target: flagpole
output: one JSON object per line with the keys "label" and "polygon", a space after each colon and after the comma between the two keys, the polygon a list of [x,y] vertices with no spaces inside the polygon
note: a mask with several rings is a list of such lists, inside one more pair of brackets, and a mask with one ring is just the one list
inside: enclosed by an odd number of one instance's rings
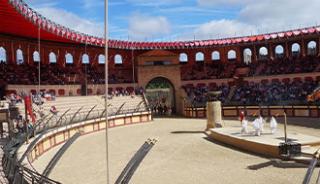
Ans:
{"label": "flagpole", "polygon": [[107,182],[105,183],[109,184],[110,183],[109,178],[109,149],[108,145],[109,139],[108,131],[109,127],[108,118],[108,39],[108,0],[105,0],[105,8],[104,31],[105,49],[105,89],[105,113],[106,131],[106,137],[105,135],[106,141],[106,176]]}
{"label": "flagpole", "polygon": [[38,51],[39,55],[38,70],[38,94],[40,94],[41,82],[40,83],[41,77],[41,68],[40,70],[41,62],[41,52],[40,48],[41,50],[40,43],[40,35],[41,37],[40,32],[40,23],[39,21],[38,30]]}

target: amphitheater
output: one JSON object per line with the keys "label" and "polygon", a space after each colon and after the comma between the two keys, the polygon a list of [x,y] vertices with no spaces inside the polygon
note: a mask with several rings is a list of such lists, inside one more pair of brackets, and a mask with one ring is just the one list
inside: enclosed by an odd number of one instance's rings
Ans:
{"label": "amphitheater", "polygon": [[[0,164],[0,183],[22,184],[27,183],[86,183],[138,183],[287,183],[320,183],[319,157],[320,141],[320,27],[316,26],[278,32],[232,38],[188,41],[154,42],[123,41],[110,39],[107,44],[104,39],[77,32],[49,20],[31,8],[22,0],[0,0],[0,131],[1,135]],[[260,138],[253,135],[254,129],[251,123],[258,114],[266,119],[265,130]],[[240,132],[243,126],[238,119],[243,114],[249,121],[249,133],[242,136]],[[268,121],[274,116],[278,122],[277,134],[271,135]],[[209,127],[211,114],[221,114],[222,122],[214,122],[213,127]],[[286,147],[286,155],[282,151],[281,144],[288,141],[297,147]],[[118,182],[122,172],[131,168],[126,173],[126,182]],[[209,105],[219,101],[219,108],[211,112]],[[150,146],[148,151],[141,149],[146,141]],[[106,43],[109,57],[104,56]],[[221,124],[223,128],[215,128],[216,124]],[[109,70],[106,80],[105,69]],[[147,139],[157,140],[153,142]]]}

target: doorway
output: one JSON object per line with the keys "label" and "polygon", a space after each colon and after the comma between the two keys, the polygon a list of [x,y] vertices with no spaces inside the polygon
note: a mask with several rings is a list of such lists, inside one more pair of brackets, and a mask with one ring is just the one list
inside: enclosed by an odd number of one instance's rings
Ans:
{"label": "doorway", "polygon": [[174,87],[170,81],[166,78],[162,77],[158,77],[153,79],[147,84],[146,89],[146,97],[148,101],[153,114],[163,116],[175,114],[176,110],[175,101],[175,94]]}

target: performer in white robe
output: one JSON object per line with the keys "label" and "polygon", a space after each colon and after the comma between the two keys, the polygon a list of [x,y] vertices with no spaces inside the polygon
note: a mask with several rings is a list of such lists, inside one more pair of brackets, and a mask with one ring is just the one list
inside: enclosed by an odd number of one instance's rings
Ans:
{"label": "performer in white robe", "polygon": [[264,130],[264,123],[265,121],[261,115],[259,117],[260,131],[261,135],[262,134]]}
{"label": "performer in white robe", "polygon": [[241,134],[247,134],[248,132],[247,125],[248,127],[248,120],[244,119],[242,121],[242,125]]}
{"label": "performer in white robe", "polygon": [[255,130],[255,134],[256,136],[260,136],[261,134],[260,126],[261,126],[260,120],[261,119],[257,118],[253,121],[253,127]]}
{"label": "performer in white robe", "polygon": [[272,135],[273,134],[275,134],[277,130],[277,123],[278,125],[277,121],[273,115],[270,121],[270,126]]}

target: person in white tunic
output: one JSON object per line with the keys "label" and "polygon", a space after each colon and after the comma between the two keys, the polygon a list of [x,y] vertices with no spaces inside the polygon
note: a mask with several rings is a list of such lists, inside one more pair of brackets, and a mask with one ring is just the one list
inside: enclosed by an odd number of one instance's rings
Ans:
{"label": "person in white tunic", "polygon": [[273,115],[270,121],[270,125],[271,133],[274,134],[276,133],[277,129],[277,123],[278,125],[277,121]]}
{"label": "person in white tunic", "polygon": [[248,127],[248,120],[244,119],[242,121],[242,125],[241,134],[247,134],[248,132],[247,125]]}
{"label": "person in white tunic", "polygon": [[265,121],[261,115],[259,117],[260,131],[261,135],[262,134],[264,130],[264,123]]}
{"label": "person in white tunic", "polygon": [[255,131],[255,135],[258,136],[262,135],[261,134],[260,125],[261,127],[260,118],[256,118],[253,122],[253,127]]}

